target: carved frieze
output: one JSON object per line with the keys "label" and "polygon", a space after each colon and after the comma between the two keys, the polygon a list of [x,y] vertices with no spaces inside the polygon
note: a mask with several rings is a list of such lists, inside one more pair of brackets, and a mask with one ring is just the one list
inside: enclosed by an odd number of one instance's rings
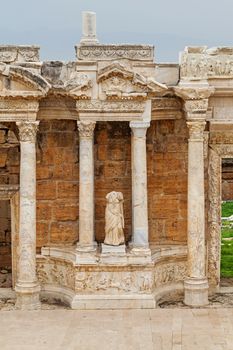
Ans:
{"label": "carved frieze", "polygon": [[183,281],[187,275],[187,263],[185,262],[176,262],[174,263],[162,264],[155,267],[154,276],[154,283],[155,287],[158,287],[165,284],[170,284],[168,283]]}
{"label": "carved frieze", "polygon": [[232,48],[214,48],[208,49],[205,47],[196,47],[198,48],[191,47],[187,47],[183,53],[181,57],[181,63],[180,61],[181,69],[181,79],[192,80],[201,80],[211,78],[226,78],[233,77],[233,52]]}
{"label": "carved frieze", "polygon": [[132,111],[141,113],[144,111],[145,107],[145,102],[143,101],[139,101],[115,100],[117,101],[112,100],[108,101],[94,100],[80,100],[78,101],[77,102],[77,108],[79,112],[86,112],[84,111],[93,112],[112,112],[116,113],[119,112],[130,112]]}
{"label": "carved frieze", "polygon": [[19,46],[1,45],[0,48],[0,62],[8,63],[23,62],[38,62],[40,61],[39,56],[39,47],[35,46]]}
{"label": "carved frieze", "polygon": [[132,60],[147,61],[153,61],[154,55],[154,50],[153,46],[145,45],[81,45],[76,47],[76,55],[79,60],[94,60],[92,61],[105,60],[121,59],[123,58]]}
{"label": "carved frieze", "polygon": [[120,272],[114,271],[115,272],[107,271],[85,271],[81,272],[77,272],[76,275],[75,287],[76,293],[83,294],[136,294],[134,293],[143,294],[150,294],[153,290],[153,280],[151,271],[118,271]]}
{"label": "carved frieze", "polygon": [[72,265],[64,263],[54,262],[47,262],[39,261],[37,264],[37,274],[39,282],[43,284],[52,284],[61,286],[72,289],[74,290],[75,282],[75,270]]}

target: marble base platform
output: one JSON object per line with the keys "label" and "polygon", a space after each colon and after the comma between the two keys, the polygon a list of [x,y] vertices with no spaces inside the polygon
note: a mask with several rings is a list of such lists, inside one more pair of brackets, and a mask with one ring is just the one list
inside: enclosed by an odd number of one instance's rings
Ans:
{"label": "marble base platform", "polygon": [[[183,292],[183,282],[187,274],[187,246],[167,246],[155,247],[151,246],[150,249],[132,248],[126,249],[125,245],[115,247],[102,244],[96,251],[90,252],[83,252],[77,251],[77,246],[68,246],[44,247],[41,252],[42,254],[37,256],[37,274],[42,289],[41,296],[51,299],[56,299],[66,303],[73,309],[114,309],[155,308],[160,299],[169,294],[169,298],[172,293]],[[77,254],[83,253],[85,257],[90,255],[90,264],[86,258],[83,263],[77,258]]]}

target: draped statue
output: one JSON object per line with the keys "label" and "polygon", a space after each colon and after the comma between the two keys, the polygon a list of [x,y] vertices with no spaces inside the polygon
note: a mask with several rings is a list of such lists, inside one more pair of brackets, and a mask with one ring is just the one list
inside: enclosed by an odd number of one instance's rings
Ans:
{"label": "draped statue", "polygon": [[124,226],[123,203],[123,194],[120,192],[116,192],[115,191],[108,193],[106,197],[107,203],[105,213],[105,239],[104,243],[108,245],[110,245],[117,246],[125,243],[124,230],[123,232]]}

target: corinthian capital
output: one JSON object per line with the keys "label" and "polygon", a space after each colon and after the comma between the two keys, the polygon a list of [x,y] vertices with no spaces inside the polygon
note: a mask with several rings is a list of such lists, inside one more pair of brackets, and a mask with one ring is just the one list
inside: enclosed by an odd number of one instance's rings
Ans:
{"label": "corinthian capital", "polygon": [[194,120],[196,121],[188,121],[187,124],[189,131],[189,140],[194,140],[198,141],[199,140],[203,141],[204,139],[204,133],[206,122],[204,121],[200,121]]}
{"label": "corinthian capital", "polygon": [[36,142],[36,136],[39,124],[39,121],[32,122],[30,121],[23,121],[21,122],[16,122],[16,126],[17,125],[19,130],[19,134],[20,142]]}
{"label": "corinthian capital", "polygon": [[202,114],[207,112],[208,106],[208,99],[200,99],[196,100],[186,100],[184,105],[186,113],[189,115],[190,114]]}
{"label": "corinthian capital", "polygon": [[90,121],[78,121],[77,124],[79,132],[80,137],[90,138],[93,137],[93,133],[95,128],[95,124],[97,123]]}

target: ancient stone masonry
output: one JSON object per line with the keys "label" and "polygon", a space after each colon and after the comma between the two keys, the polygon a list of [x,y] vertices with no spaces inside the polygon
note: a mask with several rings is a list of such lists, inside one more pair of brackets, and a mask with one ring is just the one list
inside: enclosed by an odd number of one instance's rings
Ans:
{"label": "ancient stone masonry", "polygon": [[154,55],[154,48],[148,45],[100,44],[97,37],[95,13],[84,13],[83,36],[76,48],[76,58],[71,62],[40,62],[38,46],[0,46],[0,269],[10,276],[7,280],[16,293],[18,309],[40,309],[40,297],[61,299],[75,309],[124,308],[154,308],[159,298],[179,292],[184,294],[185,304],[192,306],[205,306],[208,302],[208,292],[218,292],[220,282],[221,176],[223,159],[233,159],[233,48],[186,47],[180,56],[180,64],[158,63]]}

